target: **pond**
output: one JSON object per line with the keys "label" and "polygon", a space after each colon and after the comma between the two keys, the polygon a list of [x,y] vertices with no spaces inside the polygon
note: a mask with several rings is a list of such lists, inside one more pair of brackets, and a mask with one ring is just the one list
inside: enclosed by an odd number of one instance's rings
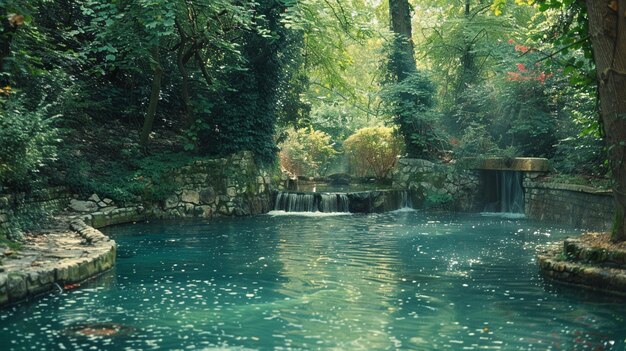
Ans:
{"label": "pond", "polygon": [[152,349],[257,350],[623,350],[626,346],[626,306],[622,299],[598,295],[576,288],[555,286],[541,278],[534,258],[537,246],[581,231],[524,220],[474,215],[427,214],[419,212],[400,211],[382,214],[329,216],[270,215],[185,222],[159,222],[113,227],[105,231],[119,243],[117,268],[73,290],[49,295],[0,311],[0,350],[147,350]]}

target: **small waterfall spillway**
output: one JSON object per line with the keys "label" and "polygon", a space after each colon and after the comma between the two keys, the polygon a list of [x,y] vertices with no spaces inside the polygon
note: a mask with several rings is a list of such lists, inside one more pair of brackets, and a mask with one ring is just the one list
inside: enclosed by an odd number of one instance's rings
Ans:
{"label": "small waterfall spillway", "polygon": [[500,171],[492,171],[493,173],[489,178],[489,189],[486,190],[488,196],[484,210],[487,212],[496,212],[505,213],[524,214],[524,192],[522,184],[523,178],[523,173],[519,171],[498,170]]}
{"label": "small waterfall spillway", "polygon": [[342,193],[305,193],[279,192],[276,197],[274,209],[276,211],[295,212],[305,212],[342,213],[349,213],[349,199],[347,195]]}
{"label": "small waterfall spillway", "polygon": [[405,190],[379,190],[344,193],[338,193],[326,192],[322,193],[310,192],[278,192],[276,196],[273,211],[297,213],[359,213],[377,213],[398,210],[400,209],[405,210],[411,209],[411,198],[409,192]]}

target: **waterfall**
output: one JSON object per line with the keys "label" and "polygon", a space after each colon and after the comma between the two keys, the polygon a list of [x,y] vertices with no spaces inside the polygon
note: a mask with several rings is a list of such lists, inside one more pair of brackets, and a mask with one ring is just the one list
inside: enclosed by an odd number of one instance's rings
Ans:
{"label": "waterfall", "polygon": [[279,192],[277,195],[274,208],[275,211],[296,212],[302,212],[345,213],[349,212],[349,200],[347,194],[335,193],[301,193]]}
{"label": "waterfall", "polygon": [[492,198],[485,208],[485,211],[490,212],[515,213],[522,214],[524,213],[524,193],[522,185],[523,173],[518,171],[496,171],[495,176],[495,190],[495,198]]}
{"label": "waterfall", "polygon": [[411,199],[407,190],[402,190],[401,192],[400,190],[399,198],[398,209],[413,208]]}

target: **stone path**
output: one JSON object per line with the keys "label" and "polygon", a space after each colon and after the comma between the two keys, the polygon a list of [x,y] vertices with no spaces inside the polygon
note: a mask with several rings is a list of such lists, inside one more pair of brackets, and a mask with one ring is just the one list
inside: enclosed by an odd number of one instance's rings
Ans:
{"label": "stone path", "polygon": [[5,247],[0,249],[0,305],[17,302],[26,298],[57,289],[72,285],[112,268],[115,261],[115,242],[107,237],[97,230],[67,214],[60,214],[48,225],[35,234],[27,234],[24,245],[16,251]]}

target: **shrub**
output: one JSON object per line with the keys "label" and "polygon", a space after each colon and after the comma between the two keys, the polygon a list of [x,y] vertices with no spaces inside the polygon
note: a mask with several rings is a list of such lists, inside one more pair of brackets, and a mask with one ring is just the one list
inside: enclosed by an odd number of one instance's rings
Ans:
{"label": "shrub", "polygon": [[46,117],[48,107],[44,106],[31,111],[25,108],[21,101],[9,99],[0,108],[0,183],[21,188],[28,187],[33,179],[33,175],[41,170],[45,163],[56,159],[56,139],[59,133],[51,124],[53,118]]}
{"label": "shrub", "polygon": [[387,106],[404,140],[409,157],[429,159],[434,158],[441,150],[442,139],[436,125],[439,118],[438,114],[434,112],[436,88],[428,74],[421,71],[416,71],[399,83],[388,84],[381,94],[381,98]]}
{"label": "shrub", "polygon": [[387,127],[367,127],[359,130],[344,141],[343,146],[349,162],[351,172],[355,175],[361,177],[373,174],[379,179],[388,178],[390,172],[395,165],[397,158],[402,152],[402,141],[393,128]]}
{"label": "shrub", "polygon": [[297,175],[310,176],[319,176],[325,173],[333,158],[338,153],[333,149],[333,144],[329,135],[323,132],[315,130],[311,127],[296,130],[292,129],[288,130],[286,140],[279,145],[281,150],[280,157],[282,167]]}

